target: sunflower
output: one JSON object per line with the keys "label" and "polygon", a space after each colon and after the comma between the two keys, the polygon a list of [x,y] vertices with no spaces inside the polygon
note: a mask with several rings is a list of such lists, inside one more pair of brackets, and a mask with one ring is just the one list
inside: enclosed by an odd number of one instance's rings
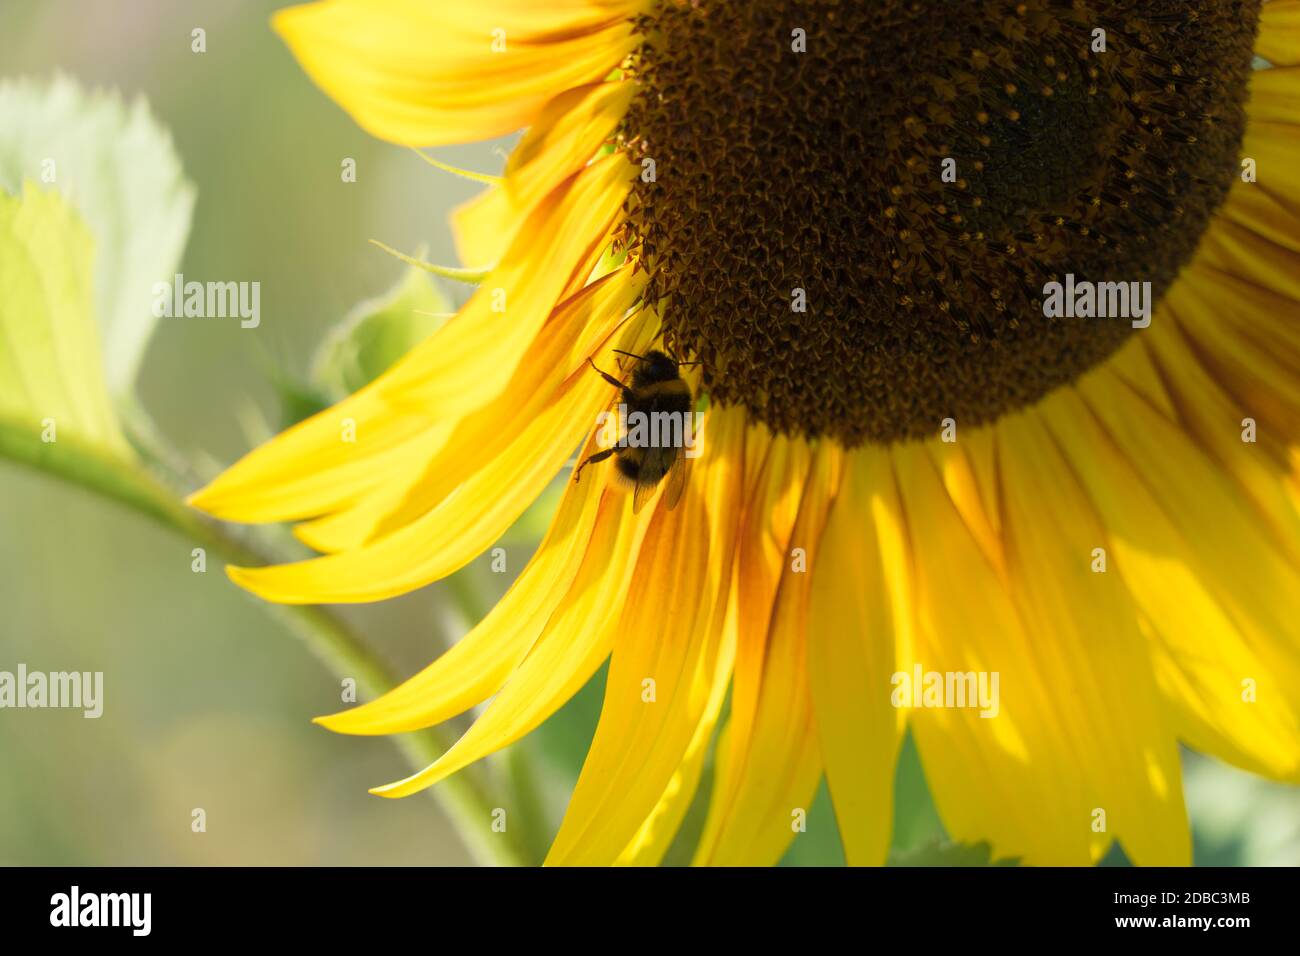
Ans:
{"label": "sunflower", "polygon": [[[595,424],[617,395],[590,363],[625,380],[650,348],[697,362],[685,374],[706,410],[703,447],[681,500],[638,509],[601,464],[570,482],[539,550],[493,611],[439,659],[384,697],[319,721],[344,734],[392,734],[435,725],[487,702],[464,736],[430,767],[374,791],[394,798],[426,788],[533,730],[610,661],[599,726],[547,861],[556,865],[659,862],[715,754],[709,810],[694,861],[703,864],[774,864],[785,852],[824,774],[849,863],[882,864],[890,841],[895,760],[910,727],[947,833],[1031,864],[1090,864],[1118,840],[1136,864],[1190,863],[1178,742],[1259,774],[1300,782],[1300,1],[1294,0],[987,0],[983,2],[782,0],[325,1],[281,10],[273,24],[314,81],[375,137],[429,147],[526,130],[498,179],[453,217],[461,257],[486,275],[459,314],[371,385],[250,453],[192,499],[212,516],[247,522],[289,521],[320,557],[282,566],[229,569],[237,583],[272,602],[382,601],[445,577],[482,555],[571,461],[598,451]],[[999,676],[997,712],[895,695],[911,673]],[[1150,322],[1049,309],[1049,288],[1077,281],[1125,283]]]}

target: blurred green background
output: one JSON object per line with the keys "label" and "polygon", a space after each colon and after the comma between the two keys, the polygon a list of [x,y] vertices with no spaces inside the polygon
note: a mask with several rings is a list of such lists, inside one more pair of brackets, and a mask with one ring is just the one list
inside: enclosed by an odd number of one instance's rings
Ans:
{"label": "blurred green background", "polygon": [[[263,608],[229,584],[215,560],[206,575],[191,573],[190,542],[86,493],[0,460],[0,669],[104,671],[106,707],[99,721],[72,711],[0,710],[0,864],[463,864],[471,859],[454,826],[427,795],[394,801],[369,796],[365,788],[405,776],[409,767],[388,740],[338,737],[309,724],[311,716],[340,709],[339,682]],[[275,3],[238,0],[199,4],[159,0],[4,0],[0,12],[0,77],[48,78],[61,71],[84,85],[143,95],[174,141],[198,198],[181,268],[189,279],[261,282],[261,327],[245,330],[235,321],[161,320],[143,365],[138,394],[169,440],[189,459],[229,463],[250,445],[250,420],[280,425],[285,412],[273,380],[304,380],[315,349],[356,303],[390,289],[405,267],[366,242],[371,237],[408,252],[424,246],[431,262],[456,263],[445,216],[478,187],[432,169],[411,152],[370,139],[308,81],[266,24]],[[1199,863],[1300,865],[1300,800],[1294,792],[1188,755],[1186,775]],[[509,583],[480,562],[448,581],[402,599],[344,612],[399,676],[417,671],[460,635]],[[556,826],[594,725],[602,690],[597,680],[513,754],[536,789],[538,806],[517,809],[534,822],[530,844],[543,848]],[[895,849],[899,862],[924,862],[942,834],[910,742],[899,767]],[[785,862],[816,865],[843,861],[824,791]],[[507,141],[438,150],[438,158],[468,168],[497,173]],[[521,568],[545,519],[546,501],[509,538],[509,569]],[[703,815],[697,805],[667,862],[683,863]],[[520,802],[506,785],[508,754],[487,767],[504,807]],[[340,182],[340,161],[356,159],[357,183]],[[206,30],[207,53],[190,52],[193,28]],[[206,810],[207,833],[191,832],[191,810]],[[455,302],[466,293],[442,285]]]}

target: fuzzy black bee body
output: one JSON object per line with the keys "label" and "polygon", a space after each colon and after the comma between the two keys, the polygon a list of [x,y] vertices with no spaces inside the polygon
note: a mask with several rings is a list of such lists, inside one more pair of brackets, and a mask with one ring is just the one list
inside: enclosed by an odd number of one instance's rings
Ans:
{"label": "fuzzy black bee body", "polygon": [[[683,424],[683,430],[691,427],[695,400],[689,385],[680,375],[680,363],[661,351],[651,351],[643,356],[631,356],[638,360],[628,385],[592,365],[610,384],[618,387],[629,422],[638,414],[646,421],[664,421],[663,415],[669,414]],[[634,488],[633,510],[637,513],[653,495],[660,483],[667,479],[664,498],[665,506],[670,510],[676,506],[686,486],[691,459],[685,457],[685,442],[662,445],[618,445],[593,454],[583,461],[575,473],[575,482],[587,464],[596,463],[614,455],[617,474]]]}

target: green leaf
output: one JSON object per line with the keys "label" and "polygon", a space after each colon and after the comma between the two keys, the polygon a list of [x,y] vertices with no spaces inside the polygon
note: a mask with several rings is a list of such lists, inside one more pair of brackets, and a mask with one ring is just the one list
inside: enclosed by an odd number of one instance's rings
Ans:
{"label": "green leaf", "polygon": [[1194,860],[1196,865],[1225,866],[1300,866],[1300,788],[1262,778],[1190,751],[1183,754],[1185,795],[1194,835]]}
{"label": "green leaf", "polygon": [[[301,382],[292,375],[283,371],[278,367],[270,367],[267,371],[267,378],[278,401],[279,415],[278,430],[285,430],[331,406],[339,397],[334,391]],[[265,435],[250,444],[259,444],[273,436],[276,430],[269,423],[265,423]]]}
{"label": "green leaf", "polygon": [[377,377],[411,349],[441,327],[452,308],[450,300],[419,268],[411,267],[395,287],[382,296],[360,303],[322,345],[313,364],[312,383],[338,397],[351,394]]}
{"label": "green leaf", "polygon": [[895,774],[893,831],[890,852],[901,854],[947,838],[933,801],[920,759],[913,734],[909,729],[900,748]]}
{"label": "green leaf", "polygon": [[109,391],[115,399],[130,392],[148,340],[157,321],[152,313],[153,287],[156,282],[172,282],[188,234],[195,197],[194,187],[185,179],[169,134],[152,116],[142,97],[128,107],[116,93],[97,91],[90,94],[68,77],[58,76],[51,83],[11,79],[0,84],[0,188],[17,195],[26,179],[65,195],[90,228],[98,255],[94,277],[93,305],[86,314],[98,320],[104,352],[102,362]]}
{"label": "green leaf", "polygon": [[779,864],[783,867],[813,867],[844,866],[846,860],[827,786],[823,778],[807,813],[804,830],[795,836]]}
{"label": "green leaf", "polygon": [[52,444],[67,438],[114,457],[132,457],[108,398],[91,298],[95,243],[85,223],[58,193],[44,192],[28,181],[19,198],[0,192],[0,427],[26,440]]}
{"label": "green leaf", "polygon": [[1018,866],[1018,859],[992,860],[990,843],[965,844],[940,841],[935,841],[907,852],[891,854],[887,865],[905,867],[967,867]]}

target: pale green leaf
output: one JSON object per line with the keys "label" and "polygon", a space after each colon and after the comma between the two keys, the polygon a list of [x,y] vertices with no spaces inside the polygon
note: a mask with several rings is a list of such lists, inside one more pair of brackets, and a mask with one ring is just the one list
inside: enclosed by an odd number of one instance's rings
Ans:
{"label": "pale green leaf", "polygon": [[1227,866],[1300,866],[1300,788],[1262,778],[1192,752],[1184,753],[1184,782],[1186,802],[1194,833],[1194,858],[1196,865]]}
{"label": "pale green leaf", "polygon": [[94,241],[85,223],[58,193],[44,191],[28,181],[18,197],[0,191],[0,427],[49,442],[67,438],[124,457],[130,456],[107,395],[101,362],[100,333],[94,321],[91,290],[94,262]]}
{"label": "pale green leaf", "polygon": [[196,191],[185,178],[168,132],[153,118],[142,97],[128,106],[116,93],[86,91],[62,75],[49,82],[10,79],[0,84],[0,188],[17,195],[26,179],[65,195],[90,228],[97,252],[93,305],[87,312],[100,322],[104,369],[110,393],[116,398],[129,392],[156,321],[152,313],[152,292],[155,282],[172,283],[189,229]]}
{"label": "pale green leaf", "polygon": [[322,345],[313,364],[312,383],[338,397],[351,393],[366,385],[441,326],[452,309],[450,300],[421,269],[412,266],[395,287],[383,295],[358,304]]}

